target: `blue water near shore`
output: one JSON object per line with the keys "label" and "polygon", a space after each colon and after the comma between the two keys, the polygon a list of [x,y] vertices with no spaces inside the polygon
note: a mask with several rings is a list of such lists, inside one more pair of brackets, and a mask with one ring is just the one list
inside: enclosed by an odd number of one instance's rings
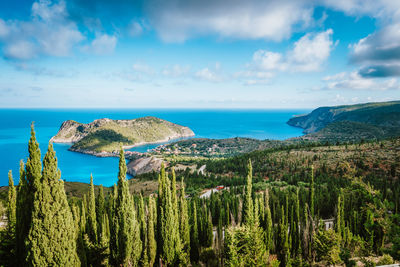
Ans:
{"label": "blue water near shore", "polygon": [[[249,137],[259,139],[277,139],[281,140],[302,135],[302,130],[285,124],[294,115],[308,113],[310,110],[174,110],[134,109],[130,110],[82,109],[0,109],[0,187],[8,184],[7,172],[11,169],[17,184],[19,178],[18,174],[19,162],[22,158],[25,162],[28,155],[27,146],[30,135],[30,124],[34,120],[37,138],[42,152],[42,158],[47,149],[49,139],[57,133],[62,122],[66,120],[75,120],[84,124],[100,118],[123,119],[132,119],[147,116],[154,116],[182,125],[190,127],[195,133],[195,137],[214,138]],[[63,180],[70,181],[89,182],[91,172],[94,178],[94,183],[109,186],[113,185],[117,180],[118,158],[101,158],[69,151],[70,144],[54,144]],[[137,147],[129,150],[144,152],[160,144]]]}

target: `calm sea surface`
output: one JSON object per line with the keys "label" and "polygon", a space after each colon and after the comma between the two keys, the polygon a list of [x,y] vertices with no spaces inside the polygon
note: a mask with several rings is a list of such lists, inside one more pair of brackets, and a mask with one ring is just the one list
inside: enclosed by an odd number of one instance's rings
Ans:
{"label": "calm sea surface", "polygon": [[[143,110],[134,109],[130,110],[82,109],[0,109],[0,187],[8,184],[7,172],[11,169],[16,183],[18,182],[18,169],[21,158],[25,161],[28,155],[27,146],[30,135],[30,124],[34,120],[37,139],[43,156],[47,149],[49,139],[57,133],[62,122],[66,120],[75,120],[84,124],[100,118],[123,119],[132,119],[147,116],[154,116],[182,125],[190,127],[198,137],[214,138],[249,137],[259,139],[284,139],[302,135],[301,129],[287,125],[286,121],[294,115],[310,112],[307,110],[170,110]],[[99,158],[92,156],[68,151],[69,144],[54,144],[63,180],[70,181],[89,182],[90,174],[93,174],[95,184],[102,184],[106,186],[112,186],[117,180],[118,158]],[[144,152],[158,145],[147,145],[130,149],[135,151]]]}

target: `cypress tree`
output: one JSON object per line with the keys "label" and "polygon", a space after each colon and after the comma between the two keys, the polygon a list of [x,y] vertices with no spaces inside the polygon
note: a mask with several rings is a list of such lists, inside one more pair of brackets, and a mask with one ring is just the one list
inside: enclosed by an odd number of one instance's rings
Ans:
{"label": "cypress tree", "polygon": [[154,214],[155,206],[155,202],[152,196],[150,196],[149,199],[149,205],[148,203],[149,209],[148,215],[147,230],[148,248],[148,252],[147,252],[149,260],[149,266],[153,266],[155,261],[157,249],[157,245],[155,237],[155,230],[154,232],[155,226],[155,221]]}
{"label": "cypress tree", "polygon": [[43,166],[42,179],[39,181],[35,181],[35,189],[33,201],[32,219],[26,244],[27,246],[27,260],[26,264],[29,266],[79,266],[80,264],[76,247],[76,237],[73,218],[66,196],[63,183],[60,179],[61,174],[57,166],[57,159],[51,143],[50,143],[46,154],[43,161]]}
{"label": "cypress tree", "polygon": [[160,224],[159,226],[161,234],[160,236],[161,242],[161,257],[164,263],[169,264],[167,265],[173,264],[177,261],[180,256],[181,248],[179,234],[179,222],[177,221],[176,212],[173,208],[174,208],[175,204],[173,199],[173,195],[171,191],[171,183],[166,173],[163,165],[162,164],[161,173],[161,179],[160,183],[161,185],[161,189],[159,197],[161,206],[160,207]]}
{"label": "cypress tree", "polygon": [[341,221],[342,217],[341,212],[342,211],[341,206],[341,195],[338,196],[337,207],[337,212],[335,228],[336,232],[337,232],[340,239],[342,238],[341,225],[342,225]]}
{"label": "cypress tree", "polygon": [[94,191],[93,178],[91,174],[90,181],[90,188],[88,200],[88,227],[87,231],[89,239],[93,244],[97,243],[97,226],[96,211],[95,196]]}
{"label": "cypress tree", "polygon": [[269,194],[268,187],[265,192],[265,223],[266,221],[265,228],[265,238],[267,257],[269,254],[269,252],[272,248],[273,227],[272,220],[271,212],[269,204]]}
{"label": "cypress tree", "polygon": [[310,206],[311,218],[315,219],[314,218],[314,209],[315,211],[314,204],[315,195],[314,188],[314,168],[312,165],[311,170],[311,176],[310,193]]}
{"label": "cypress tree", "polygon": [[244,217],[244,223],[250,225],[254,224],[254,210],[252,196],[252,167],[251,160],[249,159],[247,167],[248,171],[246,182],[245,193],[245,197],[243,205]]}
{"label": "cypress tree", "polygon": [[295,208],[295,215],[293,228],[294,232],[294,240],[293,244],[294,244],[293,250],[294,252],[294,256],[299,257],[301,254],[301,240],[299,226],[300,228],[300,206],[299,195],[299,191],[298,187],[296,191]]}
{"label": "cypress tree", "polygon": [[289,262],[290,254],[289,250],[288,229],[286,222],[284,210],[283,205],[281,208],[281,215],[282,213],[281,221],[279,225],[279,237],[277,251],[278,259],[280,262],[280,267],[284,267],[288,266]]}
{"label": "cypress tree", "polygon": [[190,243],[190,257],[192,262],[198,262],[199,258],[199,242],[197,218],[197,208],[196,201],[191,202],[193,207],[192,216],[191,230]]}
{"label": "cypress tree", "polygon": [[149,261],[148,254],[149,246],[147,234],[147,223],[145,217],[145,207],[143,197],[144,196],[140,195],[138,216],[140,225],[140,237],[142,241],[143,246],[142,247],[141,257],[140,262],[141,262],[141,266],[149,266]]}
{"label": "cypress tree", "polygon": [[7,219],[7,227],[4,229],[0,229],[0,266],[13,266],[17,265],[15,254],[16,244],[15,234],[16,210],[16,191],[13,181],[11,169],[8,174],[9,182],[7,207],[6,211]]}
{"label": "cypress tree", "polygon": [[11,169],[8,174],[9,183],[8,192],[7,212],[8,223],[7,225],[9,230],[15,231],[16,215],[16,197],[17,199],[16,193],[16,189],[14,185],[12,174],[12,173]]}
{"label": "cypress tree", "polygon": [[128,182],[126,179],[126,174],[127,168],[123,150],[121,148],[119,162],[118,185],[118,191],[115,206],[115,212],[114,227],[117,227],[116,238],[117,245],[114,249],[116,248],[116,265],[124,265],[137,266],[139,261],[142,244],[140,238],[140,231],[136,216],[133,200],[129,192]]}
{"label": "cypress tree", "polygon": [[42,173],[41,154],[34,130],[34,125],[32,122],[31,129],[31,135],[28,146],[29,157],[28,157],[25,169],[22,160],[20,164],[20,179],[18,188],[17,199],[16,224],[16,228],[17,258],[21,266],[25,264],[25,260],[27,253],[27,249],[25,243],[25,241],[28,235],[32,219],[33,203],[33,197],[37,187],[41,180]]}
{"label": "cypress tree", "polygon": [[190,234],[189,219],[188,212],[187,201],[185,197],[185,189],[183,180],[182,178],[181,185],[181,189],[179,201],[180,216],[179,219],[179,234],[181,238],[182,250],[182,258],[184,259],[188,259],[190,254]]}
{"label": "cypress tree", "polygon": [[103,186],[101,184],[100,186],[98,195],[96,199],[96,216],[97,220],[98,236],[100,239],[100,232],[102,232],[103,224],[103,220],[105,212],[105,203]]}

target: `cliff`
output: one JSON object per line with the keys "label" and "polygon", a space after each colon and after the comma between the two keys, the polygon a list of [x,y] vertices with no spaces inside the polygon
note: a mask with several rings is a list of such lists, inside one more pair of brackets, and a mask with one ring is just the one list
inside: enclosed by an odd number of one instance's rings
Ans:
{"label": "cliff", "polygon": [[328,107],[321,107],[314,110],[310,113],[305,115],[296,116],[290,119],[287,123],[292,126],[303,128],[305,134],[312,134],[308,137],[322,137],[328,135],[332,136],[344,134],[350,136],[354,134],[356,138],[361,129],[362,136],[369,137],[380,138],[396,136],[400,133],[400,101],[390,101],[392,102],[369,103],[363,104]]}
{"label": "cliff", "polygon": [[154,117],[145,117],[131,120],[113,120],[105,118],[96,120],[90,123],[85,124],[70,120],[63,122],[58,133],[49,141],[57,143],[74,143],[69,150],[85,153],[97,155],[112,153],[114,151],[118,150],[121,143],[125,148],[150,143],[157,143],[166,142],[170,140],[175,139],[194,136],[193,131],[187,127],[179,125]]}

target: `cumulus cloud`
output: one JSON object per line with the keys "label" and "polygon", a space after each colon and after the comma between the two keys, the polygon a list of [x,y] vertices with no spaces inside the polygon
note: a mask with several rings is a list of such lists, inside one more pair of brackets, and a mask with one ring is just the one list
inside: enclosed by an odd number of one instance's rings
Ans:
{"label": "cumulus cloud", "polygon": [[165,66],[161,72],[164,76],[175,78],[180,77],[187,75],[190,71],[191,67],[187,65],[185,66],[180,65],[178,64],[174,64],[176,65],[169,66]]}
{"label": "cumulus cloud", "polygon": [[302,0],[295,1],[287,0],[278,1],[250,0],[246,1],[238,0],[224,1],[226,0],[206,0],[202,1],[192,0],[178,0],[172,1],[156,0],[146,1],[150,21],[162,39],[168,42],[182,42],[189,38],[204,34],[215,34],[222,37],[245,39],[265,39],[277,41],[290,37],[293,31],[299,28],[306,27],[311,24],[312,20],[313,8],[309,5],[310,1]]}
{"label": "cumulus cloud", "polygon": [[361,65],[359,72],[361,76],[369,78],[375,78],[400,76],[400,22],[393,24],[384,27],[380,30],[367,36],[356,43],[350,46],[351,51],[350,60],[353,64]]}
{"label": "cumulus cloud", "polygon": [[378,90],[382,91],[389,90],[400,90],[400,85],[397,79],[393,78],[387,79],[377,80],[365,78],[358,73],[359,72],[354,71],[349,73],[345,72],[339,73],[335,75],[323,77],[323,81],[325,82],[325,86],[321,89],[336,90]]}
{"label": "cumulus cloud", "polygon": [[100,55],[109,54],[111,54],[115,49],[117,42],[117,37],[115,36],[110,35],[106,34],[98,34],[96,38],[92,41],[90,45],[82,47],[84,51]]}
{"label": "cumulus cloud", "polygon": [[213,68],[206,67],[196,72],[195,71],[194,77],[201,80],[211,82],[222,82],[224,79],[221,73],[221,66],[219,62],[216,62],[215,67]]}
{"label": "cumulus cloud", "polygon": [[236,73],[236,77],[243,77],[247,79],[246,84],[254,84],[265,83],[278,72],[308,72],[321,70],[323,65],[329,57],[334,45],[332,39],[333,32],[331,28],[321,33],[309,33],[300,38],[294,45],[292,49],[284,53],[275,52],[263,50],[259,50],[254,53],[251,63],[247,64],[247,70]]}
{"label": "cumulus cloud", "polygon": [[73,46],[84,40],[84,36],[80,32],[76,24],[68,19],[65,2],[63,1],[53,4],[49,1],[41,1],[33,3],[31,11],[31,20],[27,21],[16,20],[4,21],[0,20],[0,41],[4,43],[4,57],[12,59],[19,59],[23,60],[30,59],[42,54],[56,56],[68,56]]}

